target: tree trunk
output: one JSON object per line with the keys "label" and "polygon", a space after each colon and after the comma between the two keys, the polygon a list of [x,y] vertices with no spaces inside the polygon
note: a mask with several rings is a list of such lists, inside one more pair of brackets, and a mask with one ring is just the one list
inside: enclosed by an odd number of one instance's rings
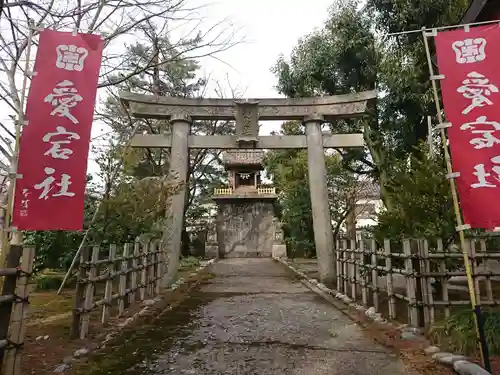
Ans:
{"label": "tree trunk", "polygon": [[373,161],[377,168],[378,176],[379,180],[380,190],[381,199],[388,210],[391,210],[393,207],[392,201],[389,193],[386,187],[389,183],[389,177],[386,171],[385,164],[386,160],[385,153],[382,146],[379,142],[374,139],[374,135],[369,123],[365,122],[364,127],[364,139],[366,144],[371,154]]}
{"label": "tree trunk", "polygon": [[182,257],[188,257],[191,255],[190,250],[190,240],[188,232],[187,232],[186,228],[183,228],[182,234],[182,238],[181,253]]}
{"label": "tree trunk", "polygon": [[353,210],[348,216],[346,220],[347,238],[352,241],[356,241],[356,222],[354,212]]}

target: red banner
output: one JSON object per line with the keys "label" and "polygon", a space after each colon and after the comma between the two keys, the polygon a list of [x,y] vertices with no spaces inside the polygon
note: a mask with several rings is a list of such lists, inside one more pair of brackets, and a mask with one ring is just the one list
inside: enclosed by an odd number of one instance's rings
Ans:
{"label": "red banner", "polygon": [[100,36],[87,34],[76,34],[44,30],[40,34],[37,56],[27,102],[25,119],[29,122],[24,126],[20,142],[20,150],[15,193],[15,199],[12,225],[20,230],[82,230],[86,179],[87,162],[99,72],[103,47],[103,42]]}
{"label": "red banner", "polygon": [[462,29],[438,33],[435,39],[437,52],[439,71],[445,77],[440,80],[446,117],[451,126],[448,132],[454,171],[460,173],[456,180],[465,224],[469,224],[473,228],[481,228],[492,229],[500,226],[500,70],[498,65],[500,61],[500,24],[472,28],[468,31]]}

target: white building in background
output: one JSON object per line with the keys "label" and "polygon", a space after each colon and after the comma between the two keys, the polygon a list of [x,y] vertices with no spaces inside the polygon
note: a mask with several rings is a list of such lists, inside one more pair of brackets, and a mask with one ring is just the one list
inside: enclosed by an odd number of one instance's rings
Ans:
{"label": "white building in background", "polygon": [[380,188],[377,184],[373,183],[369,183],[361,191],[358,195],[359,197],[356,203],[355,213],[356,217],[356,228],[361,229],[365,227],[373,226],[377,225],[376,215],[383,209],[383,203],[380,197]]}
{"label": "white building in background", "polygon": [[383,202],[380,197],[380,186],[375,183],[370,183],[358,193],[359,197],[356,203],[355,213],[356,227],[356,236],[357,240],[361,240],[362,234],[364,228],[372,227],[378,224],[377,218],[377,214],[380,213],[384,206]]}

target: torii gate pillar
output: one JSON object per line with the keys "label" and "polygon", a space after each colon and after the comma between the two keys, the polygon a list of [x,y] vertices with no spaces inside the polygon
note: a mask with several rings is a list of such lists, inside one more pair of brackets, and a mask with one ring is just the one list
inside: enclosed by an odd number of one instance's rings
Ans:
{"label": "torii gate pillar", "polygon": [[335,280],[335,268],[328,265],[336,265],[334,251],[333,234],[330,215],[326,173],[326,168],[321,127],[324,120],[322,116],[316,115],[304,117],[304,122],[306,130],[307,144],[309,186],[313,221],[314,235],[318,265],[318,269],[322,283],[332,284]]}
{"label": "torii gate pillar", "polygon": [[168,257],[167,266],[163,280],[167,283],[174,277],[179,267],[180,260],[178,255],[181,251],[182,239],[182,233],[184,221],[183,215],[186,199],[188,180],[189,157],[188,138],[192,122],[191,117],[181,114],[176,114],[171,117],[170,121],[172,126],[172,142],[170,163],[170,167],[168,177],[171,184],[178,187],[177,191],[169,200],[167,204],[167,212],[166,223],[168,230],[164,230],[164,236],[168,236],[168,238],[163,238],[163,244],[167,246],[169,251],[164,253],[164,256]]}

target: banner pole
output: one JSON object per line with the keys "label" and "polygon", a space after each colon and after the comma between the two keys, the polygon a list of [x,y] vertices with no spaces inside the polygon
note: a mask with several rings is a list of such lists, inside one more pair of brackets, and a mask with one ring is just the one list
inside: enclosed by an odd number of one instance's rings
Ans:
{"label": "banner pole", "polygon": [[[0,265],[4,265],[9,246],[11,244],[16,245],[20,245],[22,241],[22,232],[15,231],[11,226],[11,220],[13,213],[14,198],[16,181],[18,177],[17,170],[19,149],[22,125],[24,127],[25,120],[24,107],[26,99],[26,91],[29,72],[34,27],[34,23],[31,19],[28,25],[28,31],[26,51],[26,59],[24,68],[24,72],[17,116],[15,123],[15,144],[11,162],[9,175],[10,179],[7,196],[7,205],[5,209],[5,215],[2,230],[2,246],[0,258]],[[12,232],[11,242],[9,245],[9,232]]]}
{"label": "banner pole", "polygon": [[434,100],[436,108],[441,138],[450,186],[457,225],[456,229],[459,235],[461,248],[463,256],[467,279],[470,298],[472,307],[477,338],[484,368],[491,373],[491,367],[488,348],[485,336],[484,327],[484,321],[480,305],[477,303],[467,243],[465,237],[464,231],[471,227],[463,224],[459,201],[452,167],[450,154],[448,149],[446,131],[446,125],[443,119],[442,109],[440,104],[438,90],[434,74],[434,70],[428,40],[428,35],[424,26],[421,31],[427,58],[428,67],[432,86]]}

